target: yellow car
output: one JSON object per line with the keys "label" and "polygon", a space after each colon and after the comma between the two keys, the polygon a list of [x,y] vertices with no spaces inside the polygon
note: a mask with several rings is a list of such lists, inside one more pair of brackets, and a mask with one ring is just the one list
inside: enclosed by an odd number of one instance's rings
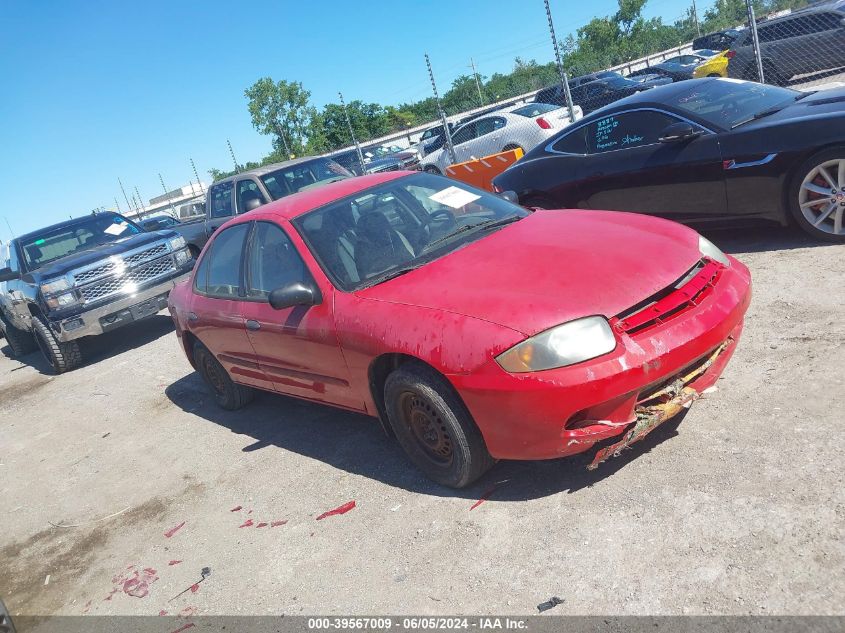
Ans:
{"label": "yellow car", "polygon": [[729,50],[725,50],[703,61],[700,65],[696,67],[693,73],[693,78],[714,77],[728,77],[728,67],[730,59],[734,55],[734,51]]}

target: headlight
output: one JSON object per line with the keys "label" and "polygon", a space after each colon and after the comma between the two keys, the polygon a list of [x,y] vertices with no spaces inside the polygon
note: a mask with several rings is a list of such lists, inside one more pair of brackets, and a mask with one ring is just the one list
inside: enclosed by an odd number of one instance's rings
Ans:
{"label": "headlight", "polygon": [[175,253],[175,260],[178,267],[186,263],[191,259],[191,255],[187,249],[181,249]]}
{"label": "headlight", "polygon": [[47,305],[51,308],[56,309],[69,306],[78,303],[74,292],[68,292],[60,295],[47,298],[46,301]]}
{"label": "headlight", "polygon": [[730,266],[730,261],[724,252],[703,236],[699,235],[699,248],[701,255],[719,262],[726,266]]}
{"label": "headlight", "polygon": [[168,241],[171,251],[175,251],[185,247],[186,245],[186,241],[184,237],[180,235],[179,237],[173,238]]}
{"label": "headlight", "polygon": [[511,373],[519,373],[537,371],[567,366],[597,357],[612,351],[616,348],[616,339],[607,320],[600,316],[592,316],[573,321],[551,328],[520,343],[495,358],[502,368]]}
{"label": "headlight", "polygon": [[71,288],[70,284],[66,278],[61,278],[54,281],[44,284],[40,286],[42,294],[47,295],[56,293]]}

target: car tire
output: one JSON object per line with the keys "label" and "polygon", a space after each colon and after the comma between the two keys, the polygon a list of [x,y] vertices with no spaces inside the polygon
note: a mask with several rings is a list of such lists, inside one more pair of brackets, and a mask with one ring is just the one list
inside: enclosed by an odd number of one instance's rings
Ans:
{"label": "car tire", "polygon": [[82,362],[82,355],[78,341],[61,342],[51,327],[40,316],[33,316],[32,321],[34,338],[43,356],[55,373],[60,374],[70,371],[78,367]]}
{"label": "car tire", "polygon": [[38,346],[32,334],[23,330],[18,329],[12,325],[5,319],[1,317],[3,323],[3,327],[6,339],[14,358],[20,358],[29,354],[37,350]]}
{"label": "car tire", "polygon": [[509,144],[505,146],[504,147],[502,151],[503,151],[522,150],[524,156],[526,152],[525,151],[523,147],[518,144]]}
{"label": "car tire", "polygon": [[[845,146],[837,146],[814,154],[800,165],[793,176],[787,192],[787,200],[791,214],[801,229],[818,240],[837,243],[845,243],[845,182],[839,181],[839,171],[845,169]],[[837,186],[833,187],[819,169],[823,169]],[[809,190],[807,185],[813,186],[817,190]]]}
{"label": "car tire", "polygon": [[203,344],[197,341],[194,346],[193,354],[196,367],[206,384],[210,387],[218,405],[225,410],[236,410],[242,408],[253,400],[255,395],[254,389],[235,383],[230,377],[223,366]]}
{"label": "car tire", "polygon": [[467,409],[447,380],[430,367],[421,363],[411,362],[399,367],[388,376],[384,388],[385,406],[389,422],[400,444],[410,459],[427,477],[440,484],[453,488],[462,488],[474,482],[493,466],[495,461],[490,455],[480,432]]}
{"label": "car tire", "polygon": [[189,246],[188,244],[188,249],[191,256],[194,260],[197,260],[201,251],[200,250],[196,245],[190,244]]}
{"label": "car tire", "polygon": [[426,165],[423,170],[425,172],[430,174],[441,175],[441,172],[436,166],[432,165]]}
{"label": "car tire", "polygon": [[707,75],[707,77],[714,78],[719,78],[724,76],[718,73],[711,73]]}

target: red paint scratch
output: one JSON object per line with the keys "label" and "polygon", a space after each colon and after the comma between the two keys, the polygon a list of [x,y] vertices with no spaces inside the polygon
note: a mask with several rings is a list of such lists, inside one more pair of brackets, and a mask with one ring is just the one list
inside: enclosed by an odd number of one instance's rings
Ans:
{"label": "red paint scratch", "polygon": [[92,603],[92,602],[90,599],[85,605],[83,610],[82,613],[87,613],[89,610]]}
{"label": "red paint scratch", "polygon": [[196,626],[194,622],[189,622],[187,623],[181,627],[171,632],[172,633],[181,633],[181,632],[194,627]]}
{"label": "red paint scratch", "polygon": [[168,613],[168,611],[164,610],[160,610],[158,615],[161,616],[166,616]]}
{"label": "red paint scratch", "polygon": [[492,494],[497,488],[497,486],[493,486],[484,492],[476,502],[471,506],[469,510],[472,511],[486,501]]}
{"label": "red paint scratch", "polygon": [[164,534],[165,537],[170,538],[176,534],[186,523],[184,520],[183,522],[167,531]]}
{"label": "red paint scratch", "polygon": [[130,596],[141,598],[146,597],[149,593],[149,588],[158,578],[154,569],[150,568],[145,568],[141,573],[135,571],[132,577],[124,581],[122,588],[123,592]]}
{"label": "red paint scratch", "polygon": [[188,618],[186,617],[191,617],[197,614],[198,610],[197,606],[187,606],[181,610],[178,616]]}
{"label": "red paint scratch", "polygon": [[285,520],[279,520],[277,521],[272,521],[270,525],[270,528],[284,525],[289,521]]}
{"label": "red paint scratch", "polygon": [[236,512],[241,510],[243,506],[239,505],[230,510],[230,512]]}
{"label": "red paint scratch", "polygon": [[190,588],[191,593],[195,593],[198,592],[199,588],[199,584],[198,583],[194,583]]}
{"label": "red paint scratch", "polygon": [[356,502],[352,500],[332,510],[325,512],[317,517],[316,520],[321,520],[331,516],[340,515],[344,514],[356,507]]}
{"label": "red paint scratch", "polygon": [[241,528],[254,526],[253,525],[253,523],[252,519],[249,519],[239,526],[237,527]]}
{"label": "red paint scratch", "polygon": [[269,524],[266,522],[260,522],[255,526],[258,528],[266,527]]}
{"label": "red paint scratch", "polygon": [[104,600],[105,601],[111,601],[113,596],[113,595],[120,592],[120,588],[114,588],[110,593]]}
{"label": "red paint scratch", "polygon": [[170,560],[168,564],[168,566],[173,566],[181,563],[182,562],[184,561],[180,560]]}

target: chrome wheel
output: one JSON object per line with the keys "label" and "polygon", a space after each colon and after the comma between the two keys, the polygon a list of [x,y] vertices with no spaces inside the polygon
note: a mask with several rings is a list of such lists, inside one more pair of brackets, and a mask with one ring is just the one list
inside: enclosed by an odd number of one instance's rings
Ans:
{"label": "chrome wheel", "polygon": [[845,236],[845,157],[822,162],[808,172],[801,184],[798,193],[798,199],[799,207],[803,216],[810,225],[819,231],[837,236]]}

